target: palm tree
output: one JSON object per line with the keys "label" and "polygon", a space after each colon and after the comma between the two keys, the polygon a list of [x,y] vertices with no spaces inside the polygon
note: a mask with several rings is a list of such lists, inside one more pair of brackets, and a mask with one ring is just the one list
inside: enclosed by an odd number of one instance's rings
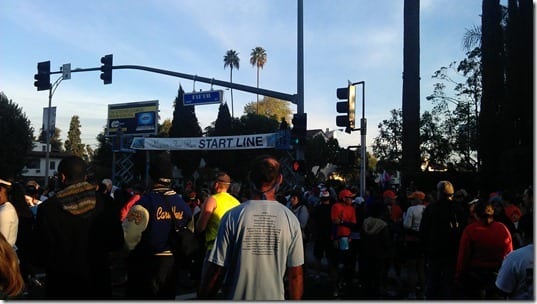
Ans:
{"label": "palm tree", "polygon": [[[227,51],[225,56],[224,57],[224,67],[225,69],[228,65],[230,68],[230,81],[232,84],[232,72],[234,68],[239,69],[239,63],[240,59],[238,56],[239,53],[234,50],[231,49]],[[234,117],[233,102],[233,90],[231,87],[231,93],[232,113],[232,118]]]}
{"label": "palm tree", "polygon": [[[257,88],[259,88],[259,71],[260,67],[262,69],[267,60],[267,55],[265,50],[261,47],[257,46],[252,51],[250,55],[250,62],[253,66],[257,66]],[[256,103],[259,99],[257,93],[256,98]],[[257,111],[258,113],[258,108]]]}

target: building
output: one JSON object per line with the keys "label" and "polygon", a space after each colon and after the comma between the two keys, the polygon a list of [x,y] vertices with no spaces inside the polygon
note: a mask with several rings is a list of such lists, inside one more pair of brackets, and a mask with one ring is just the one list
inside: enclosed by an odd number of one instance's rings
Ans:
{"label": "building", "polygon": [[[46,143],[34,142],[34,146],[31,152],[28,153],[26,159],[22,174],[23,177],[28,180],[31,179],[36,180],[39,184],[43,185],[45,184],[46,164]],[[49,176],[53,176],[56,174],[59,163],[62,159],[73,154],[64,152],[51,151],[49,154]]]}

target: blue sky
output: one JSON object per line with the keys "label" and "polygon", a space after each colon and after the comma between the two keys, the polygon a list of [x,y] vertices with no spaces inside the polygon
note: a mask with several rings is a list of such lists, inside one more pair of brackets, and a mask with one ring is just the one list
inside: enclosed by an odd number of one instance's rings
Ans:
{"label": "blue sky", "polygon": [[[72,69],[100,67],[100,57],[113,53],[115,65],[141,65],[222,80],[229,81],[229,68],[224,69],[223,57],[228,49],[239,52],[240,68],[233,71],[233,82],[256,87],[256,70],[249,62],[250,51],[258,45],[267,51],[267,61],[260,73],[260,88],[292,94],[297,93],[297,0],[114,0],[70,1],[48,0],[2,0],[0,4],[0,35],[3,46],[0,58],[0,89],[26,113],[37,133],[42,123],[43,107],[48,106],[48,91],[37,91],[33,84],[38,62],[50,60],[53,72],[65,63],[71,63]],[[389,111],[402,106],[403,36],[403,0],[304,0],[304,108],[308,116],[308,129],[336,129],[336,88],[346,86],[347,81],[365,81],[368,149],[377,132],[378,123],[390,117]],[[113,84],[103,85],[99,71],[72,74],[72,78],[61,83],[54,94],[52,105],[57,107],[56,126],[62,130],[61,137],[65,140],[72,115],[80,116],[83,143],[95,145],[97,134],[102,131],[106,123],[108,105],[159,99],[160,121],[172,117],[173,103],[180,83],[187,92],[195,86],[190,80],[135,70],[113,70]],[[481,0],[420,0],[421,113],[431,107],[425,99],[433,90],[432,72],[465,56],[461,41],[466,30],[480,24]],[[196,114],[203,129],[216,119],[218,105],[196,106]],[[234,90],[234,116],[241,115],[244,105],[255,100],[255,94]],[[349,134],[338,132],[341,147],[360,143],[360,131]],[[211,85],[197,82],[195,89],[209,90]],[[224,88],[213,87],[224,90],[225,99],[231,107],[230,92]],[[296,112],[296,105],[290,104],[291,111]],[[59,76],[52,75],[52,82]]]}

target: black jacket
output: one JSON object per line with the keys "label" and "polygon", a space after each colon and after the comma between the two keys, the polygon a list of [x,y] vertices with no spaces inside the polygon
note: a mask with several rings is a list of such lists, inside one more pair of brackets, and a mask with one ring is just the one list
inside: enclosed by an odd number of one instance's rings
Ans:
{"label": "black jacket", "polygon": [[36,228],[39,262],[45,268],[46,276],[46,297],[54,299],[82,299],[111,298],[111,292],[108,253],[123,246],[123,234],[121,223],[113,205],[101,194],[95,191],[95,186],[88,183],[82,182],[67,187],[39,205],[36,220]]}
{"label": "black jacket", "polygon": [[461,207],[446,199],[442,199],[430,204],[425,208],[420,225],[420,236],[427,256],[431,258],[449,259],[453,262],[456,262],[460,238],[467,221],[467,217],[464,211]]}

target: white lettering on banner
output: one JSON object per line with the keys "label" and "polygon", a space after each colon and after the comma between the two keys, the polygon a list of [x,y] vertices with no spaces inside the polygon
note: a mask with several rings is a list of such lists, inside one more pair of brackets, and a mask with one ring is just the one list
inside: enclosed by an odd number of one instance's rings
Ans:
{"label": "white lettering on banner", "polygon": [[131,146],[132,149],[149,150],[226,150],[249,149],[259,149],[274,148],[276,144],[276,133],[268,133],[266,134],[243,135],[237,136],[203,137],[189,138],[135,138]]}

